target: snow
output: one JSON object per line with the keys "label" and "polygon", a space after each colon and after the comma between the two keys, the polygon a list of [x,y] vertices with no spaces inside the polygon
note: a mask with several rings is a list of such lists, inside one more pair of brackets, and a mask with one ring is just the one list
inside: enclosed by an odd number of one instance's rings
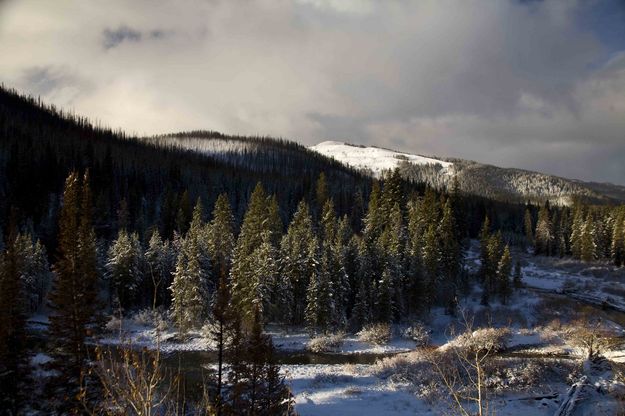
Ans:
{"label": "snow", "polygon": [[437,414],[429,405],[406,389],[392,383],[382,380],[370,373],[368,365],[286,365],[282,367],[287,372],[287,379],[290,383],[295,397],[297,413],[303,416],[310,415],[352,415],[356,416],[373,415],[419,415]]}
{"label": "snow", "polygon": [[341,142],[331,141],[326,141],[310,147],[310,149],[355,168],[369,170],[378,177],[382,172],[394,169],[403,161],[421,165],[428,164],[433,165],[437,164],[443,167],[446,172],[450,172],[450,167],[454,166],[452,163],[432,158],[375,147],[369,147],[352,145]]}
{"label": "snow", "polygon": [[[398,337],[394,337],[388,344],[380,345],[360,341],[356,335],[346,335],[340,348],[333,352],[341,354],[386,354],[410,351],[415,348],[415,342],[411,340]],[[267,326],[266,331],[272,338],[274,345],[278,350],[285,351],[303,351],[307,349],[307,345],[311,338],[305,331],[299,331],[287,332],[279,327]]]}

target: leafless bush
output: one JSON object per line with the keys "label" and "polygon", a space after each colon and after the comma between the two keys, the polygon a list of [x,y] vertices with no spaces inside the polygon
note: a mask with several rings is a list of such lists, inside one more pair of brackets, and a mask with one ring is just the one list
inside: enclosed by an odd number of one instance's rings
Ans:
{"label": "leafless bush", "polygon": [[162,312],[157,309],[144,309],[135,313],[132,318],[133,322],[138,325],[154,327],[160,331],[163,331],[167,329],[168,325],[166,317],[163,312]]}
{"label": "leafless bush", "polygon": [[588,315],[583,315],[581,318],[571,323],[564,331],[567,341],[582,351],[583,357],[587,360],[592,360],[597,358],[607,351],[614,347],[620,341],[616,338],[616,334],[602,322],[600,318],[592,318]]}
{"label": "leafless bush", "polygon": [[389,324],[374,324],[365,326],[357,335],[360,341],[381,345],[388,344],[391,338],[391,328]]}
{"label": "leafless bush", "polygon": [[330,335],[325,335],[313,338],[307,343],[307,349],[313,353],[334,352],[340,349],[343,343],[345,337],[344,333],[337,333]]}
{"label": "leafless bush", "polygon": [[429,335],[429,331],[421,322],[417,322],[404,330],[402,334],[404,337],[412,340],[415,342],[417,347],[424,347],[429,345],[430,339]]}
{"label": "leafless bush", "polygon": [[317,374],[310,383],[311,387],[318,387],[326,385],[333,385],[335,384],[352,382],[355,378],[353,376],[344,374],[326,373]]}

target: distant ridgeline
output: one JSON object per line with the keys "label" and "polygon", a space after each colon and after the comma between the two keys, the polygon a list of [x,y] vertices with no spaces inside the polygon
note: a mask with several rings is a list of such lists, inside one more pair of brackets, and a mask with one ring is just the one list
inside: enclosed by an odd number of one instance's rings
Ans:
{"label": "distant ridgeline", "polygon": [[[214,132],[199,131],[145,138],[130,137],[120,130],[115,130],[92,123],[86,118],[69,113],[3,87],[0,91],[0,225],[6,231],[10,206],[18,208],[20,222],[36,233],[49,248],[55,241],[56,225],[63,183],[70,171],[89,169],[95,197],[96,232],[105,239],[115,235],[119,224],[118,213],[122,205],[130,226],[142,235],[152,226],[157,225],[164,236],[172,236],[181,215],[190,218],[190,208],[199,196],[206,207],[212,207],[220,192],[227,192],[238,224],[241,220],[250,194],[257,182],[261,181],[268,194],[275,194],[279,202],[281,219],[286,224],[301,199],[313,201],[318,177],[324,171],[328,194],[333,198],[338,215],[349,214],[353,228],[359,230],[373,180],[366,175],[290,141],[263,137],[229,136]],[[467,203],[471,208],[467,215],[470,232],[476,236],[485,213],[490,211],[493,224],[518,231],[522,229],[522,207],[502,204],[482,198],[468,198]],[[424,193],[424,184],[406,183],[411,192]]]}
{"label": "distant ridgeline", "polygon": [[[33,98],[23,96],[4,87],[0,91],[0,225],[6,234],[10,208],[15,207],[20,225],[41,239],[48,248],[54,248],[63,183],[70,171],[89,169],[94,196],[95,228],[97,235],[105,240],[113,239],[121,225],[136,231],[144,241],[155,226],[165,238],[172,238],[175,231],[184,232],[191,220],[192,206],[199,197],[208,213],[220,193],[227,193],[237,228],[241,223],[253,188],[260,181],[268,195],[275,195],[284,231],[301,200],[308,202],[314,217],[318,217],[322,208],[318,202],[320,173],[324,172],[323,193],[333,200],[337,216],[347,215],[352,229],[358,234],[362,231],[372,183],[379,180],[384,188],[384,177],[373,178],[330,157],[291,141],[262,137],[230,136],[210,131],[195,131],[151,137],[129,137],[123,132],[93,124],[86,118],[64,112]],[[588,184],[516,169],[506,169],[455,159],[435,159],[403,154],[395,159],[403,177],[401,207],[406,213],[408,201],[424,195],[426,187],[431,187],[439,193],[451,193],[456,186],[456,212],[460,212],[467,237],[477,237],[484,218],[488,216],[493,229],[502,231],[509,241],[524,241],[527,230],[526,207],[534,224],[538,219],[538,206],[526,203],[551,200],[550,215],[554,241],[570,240],[571,208],[557,204],[569,205],[575,197],[586,203],[612,203],[624,197],[625,191],[620,187],[604,184]],[[598,222],[613,220],[608,208],[584,208]],[[599,244],[606,256],[610,243]],[[351,146],[361,152],[369,149],[361,146]],[[601,233],[608,234],[612,229],[606,225]],[[398,153],[384,149],[373,148],[378,152]],[[565,245],[564,252],[569,254],[570,248]]]}
{"label": "distant ridgeline", "polygon": [[526,170],[499,167],[462,159],[438,157],[432,157],[400,152],[375,146],[367,146],[331,141],[326,141],[309,148],[370,175],[380,177],[390,170],[399,168],[402,176],[414,182],[423,183],[436,189],[449,191],[455,183],[462,192],[502,201],[541,204],[547,201],[554,205],[572,205],[576,199],[591,204],[603,204],[620,203],[625,201],[625,187],[607,183],[584,182]]}
{"label": "distant ridgeline", "polygon": [[572,205],[576,199],[591,204],[608,204],[621,203],[625,201],[625,187],[612,184],[607,184],[578,181],[541,173],[511,168],[503,168],[471,161],[456,159],[444,159],[453,163],[453,175],[446,174],[441,165],[420,165],[404,162],[398,165],[404,177],[420,182],[424,182],[438,189],[449,189],[452,185],[455,177],[458,181],[460,189],[464,192],[500,200],[508,201],[541,203],[547,200],[554,205]]}

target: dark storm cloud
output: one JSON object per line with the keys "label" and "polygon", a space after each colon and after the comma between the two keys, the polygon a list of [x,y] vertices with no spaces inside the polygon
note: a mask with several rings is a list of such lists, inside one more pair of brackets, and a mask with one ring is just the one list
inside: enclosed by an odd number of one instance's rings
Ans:
{"label": "dark storm cloud", "polygon": [[64,0],[51,4],[33,1],[9,2],[0,15],[0,53],[13,59],[0,61],[2,82],[39,94],[61,106],[70,105],[77,111],[132,132],[147,133],[204,128],[244,134],[267,134],[300,140],[309,145],[329,138],[371,144],[413,152],[470,158],[501,165],[535,169],[567,176],[625,183],[625,52],[625,5],[620,1],[547,0],[543,1],[425,0],[414,2],[360,0],[260,0],[256,1],[196,0],[112,0],[103,4]]}

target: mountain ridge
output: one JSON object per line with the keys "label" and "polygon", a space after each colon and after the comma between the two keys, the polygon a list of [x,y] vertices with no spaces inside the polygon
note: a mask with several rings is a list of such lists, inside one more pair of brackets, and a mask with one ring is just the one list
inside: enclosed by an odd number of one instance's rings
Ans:
{"label": "mountain ridge", "polygon": [[[479,162],[457,158],[428,156],[397,151],[376,146],[369,146],[333,141],[324,141],[309,148],[355,168],[360,169],[374,176],[382,176],[385,170],[399,168],[404,177],[412,180],[424,182],[438,189],[450,189],[456,179],[461,190],[469,193],[501,200],[522,202],[526,201],[537,202],[547,201],[560,205],[571,205],[577,197],[589,202],[600,204],[619,203],[625,201],[625,186],[608,183],[589,182],[518,168],[506,168]],[[383,159],[372,162],[362,155],[375,154]]]}

